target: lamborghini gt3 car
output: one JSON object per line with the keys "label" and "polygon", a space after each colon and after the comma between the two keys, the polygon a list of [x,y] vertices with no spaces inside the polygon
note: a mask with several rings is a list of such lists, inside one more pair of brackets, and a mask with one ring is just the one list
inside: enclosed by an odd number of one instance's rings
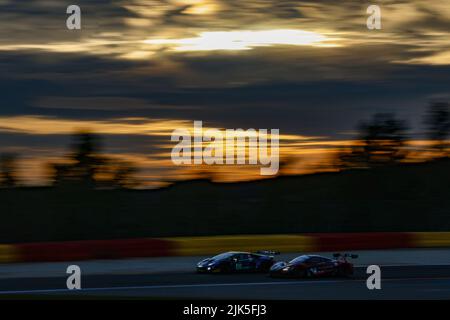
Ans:
{"label": "lamborghini gt3 car", "polygon": [[353,273],[353,264],[348,261],[348,258],[356,258],[359,256],[352,254],[343,254],[337,253],[333,255],[334,259],[329,258],[317,255],[302,255],[288,262],[277,262],[270,268],[269,275],[272,277],[296,277],[300,278],[334,276],[351,276]]}
{"label": "lamborghini gt3 car", "polygon": [[275,263],[274,256],[278,252],[268,251],[259,251],[255,253],[241,252],[228,252],[217,255],[211,258],[204,259],[197,264],[197,272],[202,273],[223,273],[246,272],[268,272],[273,264]]}

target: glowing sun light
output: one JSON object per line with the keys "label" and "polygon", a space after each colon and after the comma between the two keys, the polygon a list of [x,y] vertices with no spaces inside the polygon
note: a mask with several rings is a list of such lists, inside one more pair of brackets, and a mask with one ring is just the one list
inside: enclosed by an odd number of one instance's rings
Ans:
{"label": "glowing sun light", "polygon": [[201,51],[224,50],[250,50],[255,47],[265,47],[279,45],[291,45],[295,46],[310,45],[319,45],[329,38],[314,32],[300,30],[286,29],[280,29],[278,30],[254,31],[229,31],[207,32],[201,32],[197,37],[176,39],[147,39],[143,43],[154,45],[166,45],[170,47],[175,51]]}

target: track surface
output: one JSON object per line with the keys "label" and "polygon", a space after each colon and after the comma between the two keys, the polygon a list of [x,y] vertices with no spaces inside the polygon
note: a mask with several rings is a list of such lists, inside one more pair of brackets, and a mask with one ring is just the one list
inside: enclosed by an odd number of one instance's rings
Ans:
{"label": "track surface", "polygon": [[264,274],[201,275],[190,272],[186,273],[107,275],[87,275],[82,277],[82,290],[77,292],[66,290],[66,277],[32,278],[10,278],[0,279],[0,299],[14,297],[14,295],[25,295],[29,296],[46,295],[59,297],[68,295],[104,297],[168,298],[233,299],[281,299],[285,300],[298,299],[450,299],[450,266],[441,265],[437,266],[382,266],[382,290],[367,290],[365,267],[356,267],[354,278],[346,279],[334,278],[301,280],[297,279],[273,279]]}

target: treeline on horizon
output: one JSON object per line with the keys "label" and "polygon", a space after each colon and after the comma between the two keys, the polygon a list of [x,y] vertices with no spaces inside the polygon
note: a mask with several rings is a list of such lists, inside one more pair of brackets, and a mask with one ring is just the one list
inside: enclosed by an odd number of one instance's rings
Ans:
{"label": "treeline on horizon", "polygon": [[[112,159],[101,155],[99,137],[94,134],[85,132],[75,134],[73,143],[66,163],[54,163],[48,165],[51,183],[55,187],[76,186],[91,188],[102,187],[111,189],[118,188],[137,188],[142,184],[137,177],[137,170],[133,163],[123,160]],[[362,121],[357,128],[358,134],[355,138],[356,144],[350,147],[344,147],[332,161],[332,166],[340,170],[359,168],[369,168],[402,163],[411,154],[411,146],[408,146],[408,128],[406,122],[397,118],[391,113],[379,113],[374,115],[370,121]],[[425,152],[433,154],[430,159],[448,157],[448,145],[446,140],[450,131],[450,110],[448,102],[434,102],[429,106],[423,122],[426,126],[426,139],[433,142],[433,145],[414,150],[414,152]],[[12,188],[20,186],[17,167],[18,154],[5,153],[0,155],[0,188]],[[288,162],[281,161],[281,172]]]}
{"label": "treeline on horizon", "polygon": [[401,232],[450,231],[450,157],[430,162],[397,166],[381,166],[368,170],[347,170],[343,172],[295,176],[282,176],[278,178],[249,182],[226,184],[213,183],[207,180],[193,180],[175,184],[167,188],[147,191],[132,191],[121,189],[92,191],[88,188],[17,188],[5,189],[0,192],[0,243],[40,242],[55,241],[115,239],[156,237],[199,236],[244,234],[283,234],[361,232]]}
{"label": "treeline on horizon", "polygon": [[[148,191],[130,191],[132,170],[128,164],[112,162],[95,152],[93,136],[89,134],[78,135],[71,154],[72,162],[61,167],[54,164],[56,188],[5,188],[0,191],[0,243],[133,238],[146,237],[195,236],[240,234],[277,234],[331,232],[359,232],[450,231],[450,158],[447,153],[446,140],[449,128],[448,104],[434,104],[427,112],[428,134],[435,142],[431,150],[436,156],[432,162],[403,164],[407,150],[406,125],[391,115],[376,115],[370,121],[361,123],[359,129],[361,143],[341,152],[336,158],[336,165],[344,169],[339,172],[293,176],[280,176],[276,179],[271,179],[240,183],[220,184],[205,180],[182,181],[167,188]],[[113,187],[102,190],[94,179],[100,165],[104,171],[108,168]],[[368,170],[352,170],[355,168],[371,168]]]}

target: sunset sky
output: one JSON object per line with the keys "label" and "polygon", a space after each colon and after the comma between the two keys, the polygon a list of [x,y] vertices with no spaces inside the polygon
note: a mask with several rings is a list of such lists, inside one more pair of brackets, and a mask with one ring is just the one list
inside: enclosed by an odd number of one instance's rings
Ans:
{"label": "sunset sky", "polygon": [[[67,3],[59,0],[22,1],[0,0],[0,153],[13,152],[19,154],[23,183],[38,184],[45,182],[44,165],[66,155],[71,141],[70,134],[81,128],[102,134],[104,154],[132,160],[140,167],[142,179],[151,187],[164,181],[195,176],[191,168],[173,167],[170,160],[172,130],[182,127],[191,127],[194,120],[201,120],[210,128],[277,128],[283,135],[282,156],[296,156],[297,172],[310,171],[337,146],[347,144],[355,137],[355,126],[378,112],[392,112],[408,122],[413,138],[424,139],[422,118],[429,102],[436,99],[450,100],[450,2],[446,0],[420,1],[355,1],[247,0],[138,0],[118,1],[92,0]],[[66,30],[66,9],[69,4],[78,4],[82,11],[82,30]],[[382,30],[368,30],[366,26],[368,4],[380,4],[382,15]],[[248,168],[219,168],[222,180],[245,180]]]}

